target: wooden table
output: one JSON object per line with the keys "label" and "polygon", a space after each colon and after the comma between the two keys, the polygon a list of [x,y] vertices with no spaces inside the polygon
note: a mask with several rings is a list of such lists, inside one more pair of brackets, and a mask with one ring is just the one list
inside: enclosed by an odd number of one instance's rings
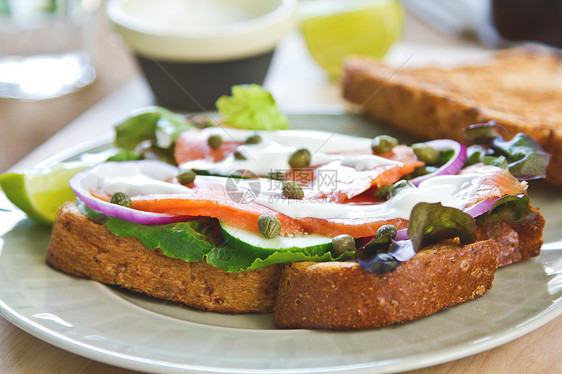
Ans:
{"label": "wooden table", "polygon": [[[24,168],[42,160],[44,154],[54,154],[68,146],[94,138],[110,130],[113,123],[139,105],[152,102],[152,97],[129,54],[116,37],[110,34],[107,19],[102,17],[98,77],[95,83],[82,91],[59,98],[37,102],[20,102],[12,100],[0,100],[0,172],[12,167]],[[462,359],[425,369],[417,370],[411,373],[553,373],[562,371],[562,316],[546,325],[518,339],[491,350]],[[274,94],[283,109],[315,111],[341,110],[347,106],[341,98],[338,83],[329,82],[307,54],[299,35],[295,34],[287,38],[281,45],[265,84]],[[131,373],[131,371],[96,362],[61,350],[29,335],[0,317],[0,373]],[[404,41],[391,54],[390,59],[397,62],[408,60],[412,62],[440,54],[454,54],[458,57],[489,53],[474,43],[444,38],[413,18],[408,18]],[[461,47],[453,52],[449,49]]]}

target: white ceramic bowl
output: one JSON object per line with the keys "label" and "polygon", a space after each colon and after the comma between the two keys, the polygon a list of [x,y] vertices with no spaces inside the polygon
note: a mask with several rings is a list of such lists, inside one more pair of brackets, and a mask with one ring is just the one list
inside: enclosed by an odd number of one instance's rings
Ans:
{"label": "white ceramic bowl", "polygon": [[262,83],[277,43],[295,27],[297,0],[109,0],[107,11],[115,29],[134,52],[159,102],[166,106],[190,110],[205,110],[214,108],[214,102],[220,95],[228,94],[233,84]]}

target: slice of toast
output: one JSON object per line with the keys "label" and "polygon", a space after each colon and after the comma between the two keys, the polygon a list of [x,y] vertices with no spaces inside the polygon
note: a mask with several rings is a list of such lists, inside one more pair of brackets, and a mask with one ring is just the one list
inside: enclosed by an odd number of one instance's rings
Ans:
{"label": "slice of toast", "polygon": [[478,65],[443,68],[429,67],[412,69],[391,67],[370,59],[358,57],[350,58],[344,63],[343,94],[345,98],[360,105],[369,116],[385,122],[423,139],[451,138],[461,142],[465,141],[461,133],[466,125],[494,120],[508,130],[508,139],[520,131],[526,133],[538,141],[546,151],[553,155],[547,170],[547,181],[562,186],[562,174],[558,172],[562,165],[562,56],[553,49],[526,47],[497,52],[490,60]]}
{"label": "slice of toast", "polygon": [[80,277],[115,285],[158,298],[185,304],[201,310],[234,313],[274,313],[274,318],[279,327],[349,329],[381,326],[416,319],[453,305],[481,296],[491,287],[495,271],[501,260],[506,265],[538,254],[542,241],[543,218],[539,215],[536,222],[520,225],[490,224],[488,228],[479,230],[479,241],[462,247],[453,239],[422,250],[392,273],[381,275],[368,274],[354,262],[304,262],[272,266],[248,272],[230,273],[202,262],[190,263],[167,257],[157,250],[148,250],[135,238],[116,237],[103,225],[90,220],[79,211],[75,203],[68,203],[59,208],[47,252],[47,263],[58,270]]}
{"label": "slice of toast", "polygon": [[148,250],[135,238],[124,238],[113,235],[104,225],[93,222],[80,212],[75,203],[67,203],[58,210],[47,252],[47,263],[57,269],[82,278],[92,279],[107,284],[115,285],[158,298],[185,304],[198,309],[221,312],[236,313],[268,313],[272,310],[283,265],[270,266],[259,270],[237,273],[227,273],[222,269],[213,267],[202,261],[192,263],[170,258],[155,250]]}
{"label": "slice of toast", "polygon": [[275,322],[279,327],[302,328],[356,329],[384,326],[396,323],[409,321],[429,315],[443,309],[484,295],[491,287],[498,264],[499,247],[494,240],[485,240],[462,246],[455,241],[451,240],[427,248],[419,252],[412,259],[401,264],[394,272],[381,275],[367,273],[355,262],[338,263],[328,262],[319,263],[303,262],[289,264],[283,273],[275,306],[274,317]]}

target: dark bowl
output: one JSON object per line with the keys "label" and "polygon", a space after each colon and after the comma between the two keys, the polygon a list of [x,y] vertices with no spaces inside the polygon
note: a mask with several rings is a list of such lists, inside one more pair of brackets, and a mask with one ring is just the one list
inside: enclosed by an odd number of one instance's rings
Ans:
{"label": "dark bowl", "polygon": [[[296,22],[296,0],[226,0],[178,2],[175,8],[162,8],[163,3],[134,0],[111,0],[108,4],[108,13],[116,30],[125,42],[134,52],[138,62],[159,104],[174,109],[190,111],[214,110],[216,101],[221,95],[229,94],[233,85],[254,83],[263,84],[276,46],[280,39],[293,29]],[[199,8],[209,8],[206,13]]]}
{"label": "dark bowl", "polygon": [[170,62],[158,60],[153,58],[136,55],[137,60],[156,98],[159,105],[171,108],[192,111],[204,111],[215,110],[215,102],[221,95],[229,95],[233,85],[254,83],[262,84],[267,72],[273,55],[272,51],[255,56],[222,62]]}

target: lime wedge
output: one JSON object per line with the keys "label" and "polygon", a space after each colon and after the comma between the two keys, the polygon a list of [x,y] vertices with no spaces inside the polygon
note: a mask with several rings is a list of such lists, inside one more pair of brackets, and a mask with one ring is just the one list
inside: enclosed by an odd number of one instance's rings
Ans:
{"label": "lime wedge", "polygon": [[342,71],[341,65],[344,58],[351,55],[363,55],[378,58],[383,57],[395,41],[399,39],[402,33],[404,18],[402,6],[398,0],[366,0],[338,1],[327,0],[321,1],[304,2],[302,10],[301,30],[310,53],[314,60],[327,71],[331,78],[338,78]]}
{"label": "lime wedge", "polygon": [[91,164],[82,162],[66,162],[64,163],[58,163],[47,167],[31,169],[20,173],[13,172],[0,174],[0,185],[7,197],[14,205],[27,214],[29,218],[37,222],[47,224],[51,224],[54,220],[57,208],[65,202],[70,201],[75,199],[75,195],[68,185],[68,181],[74,174],[91,166]]}

